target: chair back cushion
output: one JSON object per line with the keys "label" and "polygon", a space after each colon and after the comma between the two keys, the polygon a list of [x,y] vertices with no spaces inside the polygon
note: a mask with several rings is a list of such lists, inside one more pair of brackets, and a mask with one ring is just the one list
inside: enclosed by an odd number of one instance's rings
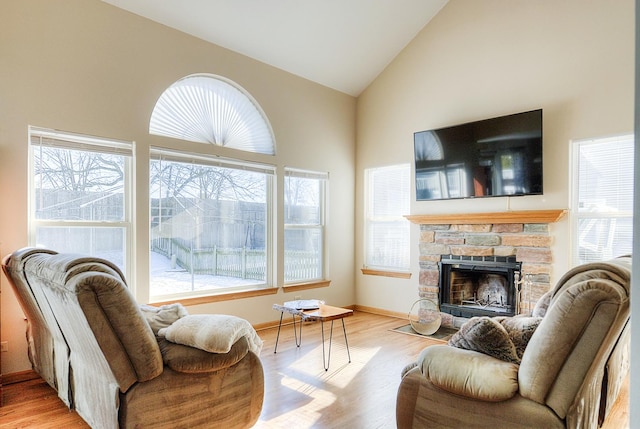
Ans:
{"label": "chair back cushion", "polygon": [[523,355],[518,375],[520,394],[539,403],[549,405],[562,419],[566,416],[583,384],[593,383],[586,375],[594,376],[602,373],[591,368],[604,368],[613,348],[622,332],[629,317],[629,297],[631,270],[631,257],[624,257],[606,262],[590,263],[576,267],[565,274],[554,289],[547,312],[531,339]]}
{"label": "chair back cushion", "polygon": [[40,281],[48,301],[73,354],[77,356],[74,368],[78,365],[85,365],[96,360],[105,361],[112,372],[121,391],[126,391],[135,381],[145,381],[156,376],[162,372],[162,357],[155,337],[124,281],[124,277],[111,263],[98,258],[82,257],[71,254],[59,254],[53,255],[39,254],[29,259],[26,269],[29,278]]}

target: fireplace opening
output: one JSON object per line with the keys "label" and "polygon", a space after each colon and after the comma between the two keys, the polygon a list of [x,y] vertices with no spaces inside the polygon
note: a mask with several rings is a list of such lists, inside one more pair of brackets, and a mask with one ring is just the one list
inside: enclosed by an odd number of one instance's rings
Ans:
{"label": "fireplace opening", "polygon": [[515,256],[501,257],[477,257],[448,255],[440,261],[440,290],[439,297],[440,311],[461,317],[469,318],[475,316],[511,316],[518,314],[519,292],[519,281],[521,273],[521,263],[515,261]]}

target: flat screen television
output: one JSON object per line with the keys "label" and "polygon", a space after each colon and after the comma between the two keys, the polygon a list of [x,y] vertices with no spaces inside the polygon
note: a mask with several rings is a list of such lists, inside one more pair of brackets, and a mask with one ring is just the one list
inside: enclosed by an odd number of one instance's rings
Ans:
{"label": "flat screen television", "polygon": [[530,111],[437,129],[422,131],[414,133],[416,199],[420,201],[465,198],[535,195],[543,194],[542,129],[542,109]]}

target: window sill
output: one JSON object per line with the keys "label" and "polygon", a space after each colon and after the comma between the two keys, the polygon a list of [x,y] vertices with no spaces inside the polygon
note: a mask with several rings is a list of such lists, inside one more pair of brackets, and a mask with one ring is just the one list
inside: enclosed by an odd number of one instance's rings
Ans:
{"label": "window sill", "polygon": [[284,292],[293,292],[303,290],[314,289],[319,288],[326,287],[330,286],[331,280],[321,280],[323,281],[318,281],[303,283],[295,283],[284,285],[282,287]]}
{"label": "window sill", "polygon": [[150,305],[159,306],[168,304],[179,303],[186,306],[233,300],[253,297],[271,295],[275,295],[279,289],[274,287],[269,287],[269,288],[249,290],[248,291],[234,292],[190,298],[182,298],[174,300],[150,303]]}
{"label": "window sill", "polygon": [[363,275],[371,275],[389,277],[395,278],[410,279],[412,275],[412,272],[396,271],[392,271],[378,270],[366,268],[361,269]]}
{"label": "window sill", "polygon": [[[178,303],[187,306],[240,299],[277,294],[279,288],[271,287],[270,288],[260,289],[238,292],[234,292],[211,295],[189,298],[179,298],[174,300],[170,300],[154,302],[148,304],[156,306]],[[323,280],[313,282],[289,284],[282,287],[284,292],[294,292],[304,290],[326,287],[330,286],[331,280]]]}

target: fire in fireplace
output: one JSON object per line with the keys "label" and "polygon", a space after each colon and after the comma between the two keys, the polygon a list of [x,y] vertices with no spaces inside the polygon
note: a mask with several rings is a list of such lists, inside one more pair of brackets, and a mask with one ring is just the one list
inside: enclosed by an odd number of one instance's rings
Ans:
{"label": "fire in fireplace", "polygon": [[439,297],[440,311],[456,316],[469,318],[475,316],[512,316],[519,313],[519,299],[521,268],[521,263],[516,261],[514,256],[499,257],[501,256],[483,257],[447,255],[440,261],[440,290]]}

